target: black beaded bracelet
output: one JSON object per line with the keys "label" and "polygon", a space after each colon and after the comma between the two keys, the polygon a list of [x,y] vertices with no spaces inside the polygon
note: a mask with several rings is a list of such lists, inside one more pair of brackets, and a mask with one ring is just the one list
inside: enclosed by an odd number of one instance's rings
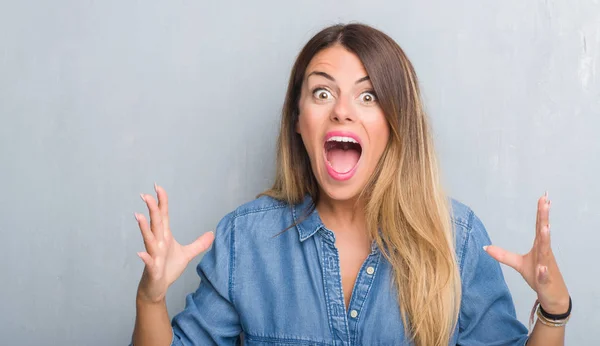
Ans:
{"label": "black beaded bracelet", "polygon": [[548,319],[553,320],[563,320],[570,316],[570,315],[572,308],[572,301],[570,296],[569,298],[569,306],[567,312],[562,314],[551,314],[545,311],[544,310],[541,305],[539,307],[541,314]]}

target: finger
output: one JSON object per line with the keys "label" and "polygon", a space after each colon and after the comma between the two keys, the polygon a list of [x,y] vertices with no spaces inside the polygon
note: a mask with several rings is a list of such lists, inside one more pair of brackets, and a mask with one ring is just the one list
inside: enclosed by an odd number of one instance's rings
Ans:
{"label": "finger", "polygon": [[543,227],[549,224],[549,208],[550,202],[547,191],[538,201],[537,215],[536,226],[536,237],[540,235]]}
{"label": "finger", "polygon": [[169,230],[168,204],[168,197],[166,191],[160,186],[155,183],[155,185],[154,185],[158,200],[158,205],[160,212],[162,216],[163,223],[165,230]]}
{"label": "finger", "polygon": [[156,200],[150,195],[141,194],[141,198],[146,204],[148,208],[150,215],[150,228],[155,237],[157,241],[161,242],[164,238],[164,234],[162,221],[162,217],[159,210]]}
{"label": "finger", "polygon": [[190,260],[198,255],[208,249],[214,240],[214,232],[207,232],[201,236],[194,242],[184,247],[184,250],[188,259]]}
{"label": "finger", "polygon": [[513,268],[520,273],[522,273],[523,261],[523,256],[507,251],[501,248],[496,246],[491,245],[489,246],[485,246],[484,249],[491,257],[495,259],[499,262]]}
{"label": "finger", "polygon": [[153,266],[154,262],[151,256],[146,252],[138,252],[137,254],[142,260],[147,267],[150,268]]}
{"label": "finger", "polygon": [[144,244],[147,250],[151,252],[152,242],[156,239],[151,231],[147,221],[144,215],[140,214],[134,213],[135,218],[138,223],[138,225],[142,234]]}
{"label": "finger", "polygon": [[550,234],[549,226],[547,225],[542,227],[537,248],[537,263],[543,266],[548,266],[552,256],[552,251],[551,247]]}

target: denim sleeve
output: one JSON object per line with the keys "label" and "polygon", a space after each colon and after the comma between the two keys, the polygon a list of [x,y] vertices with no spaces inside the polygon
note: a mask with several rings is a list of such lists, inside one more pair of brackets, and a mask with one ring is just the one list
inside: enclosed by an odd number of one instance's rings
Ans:
{"label": "denim sleeve", "polygon": [[506,283],[499,263],[490,256],[483,250],[483,246],[492,244],[484,226],[479,218],[471,211],[469,227],[464,227],[465,231],[461,254],[462,301],[459,317],[459,328],[458,345],[467,345],[471,346],[482,345],[488,346],[511,345],[525,345],[528,337],[528,329],[517,320],[513,300]]}
{"label": "denim sleeve", "polygon": [[215,239],[211,248],[206,252],[197,268],[197,272],[200,277],[200,283],[197,290],[187,296],[185,309],[174,317],[172,322],[173,330],[173,346],[220,345],[235,345],[241,332],[239,316],[232,302],[230,290],[231,286],[233,262],[233,221],[231,213],[221,220],[215,233]]}

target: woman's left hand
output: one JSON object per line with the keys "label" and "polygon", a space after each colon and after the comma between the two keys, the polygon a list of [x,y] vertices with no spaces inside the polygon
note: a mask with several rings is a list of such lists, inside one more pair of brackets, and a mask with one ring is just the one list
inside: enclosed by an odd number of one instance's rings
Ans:
{"label": "woman's left hand", "polygon": [[569,303],[569,294],[566,285],[558,267],[557,263],[552,251],[550,239],[549,210],[551,205],[547,193],[538,200],[536,224],[536,236],[531,250],[526,255],[521,255],[509,252],[499,247],[490,245],[484,248],[488,254],[499,262],[509,266],[518,271],[529,285],[537,294],[539,302],[545,311],[551,314],[562,314],[568,311]]}

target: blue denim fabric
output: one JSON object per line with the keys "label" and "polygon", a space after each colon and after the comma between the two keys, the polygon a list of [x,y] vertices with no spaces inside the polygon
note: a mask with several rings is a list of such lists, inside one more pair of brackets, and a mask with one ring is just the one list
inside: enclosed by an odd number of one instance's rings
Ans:
{"label": "blue denim fabric", "polygon": [[[316,210],[305,219],[300,220],[311,201],[309,197],[301,204],[293,207],[267,197],[262,197],[240,207],[223,218],[217,228],[215,241],[212,247],[204,256],[197,268],[201,281],[197,291],[187,296],[185,309],[173,318],[173,345],[234,345],[240,343],[240,334],[244,333],[244,344],[252,345],[408,345],[398,307],[396,291],[391,282],[392,268],[375,245],[359,272],[348,309],[345,308],[340,271],[339,257],[333,232],[325,228]],[[485,253],[482,247],[490,243],[486,230],[481,222],[468,207],[456,201],[452,201],[454,223],[456,231],[456,252],[460,270],[463,291],[459,322],[450,345],[525,345],[528,331],[516,318],[513,302],[498,263]],[[299,225],[279,233],[300,219]]]}

